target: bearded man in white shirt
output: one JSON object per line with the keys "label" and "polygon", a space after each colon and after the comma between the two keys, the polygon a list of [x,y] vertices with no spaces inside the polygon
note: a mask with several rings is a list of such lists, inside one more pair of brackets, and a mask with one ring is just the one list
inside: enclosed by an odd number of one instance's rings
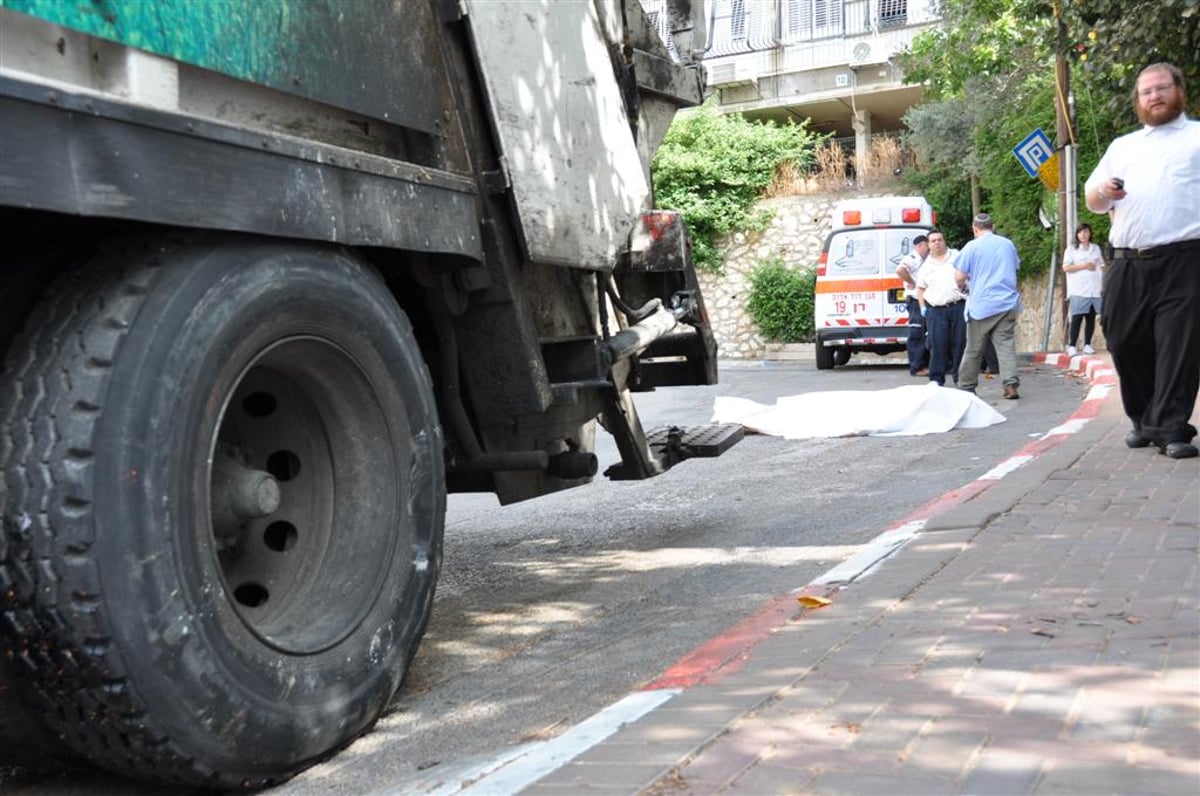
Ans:
{"label": "bearded man in white shirt", "polygon": [[1086,206],[1096,213],[1110,213],[1113,256],[1105,284],[1104,334],[1119,378],[1123,406],[1134,427],[1124,439],[1131,449],[1156,445],[1162,454],[1178,459],[1197,457],[1198,451],[1192,441],[1198,430],[1189,423],[1200,387],[1200,122],[1190,120],[1184,112],[1186,93],[1182,72],[1172,64],[1160,63],[1143,68],[1137,79],[1133,103],[1144,128],[1114,140],[1086,182]]}

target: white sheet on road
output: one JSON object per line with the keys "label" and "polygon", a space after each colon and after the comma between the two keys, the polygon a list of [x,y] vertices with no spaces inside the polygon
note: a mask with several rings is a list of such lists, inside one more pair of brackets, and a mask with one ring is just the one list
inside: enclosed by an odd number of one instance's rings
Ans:
{"label": "white sheet on road", "polygon": [[884,390],[814,392],[781,397],[772,405],[765,405],[746,398],[719,396],[715,399],[713,421],[720,423],[738,423],[750,431],[792,439],[865,435],[882,436],[920,435],[947,431],[957,428],[981,428],[1003,422],[1007,419],[975,395],[958,389],[938,386],[931,381],[924,385],[913,385]]}

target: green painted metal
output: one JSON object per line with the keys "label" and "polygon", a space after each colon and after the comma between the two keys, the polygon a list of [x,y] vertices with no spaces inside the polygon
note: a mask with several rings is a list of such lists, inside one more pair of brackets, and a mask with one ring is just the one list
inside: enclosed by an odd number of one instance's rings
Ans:
{"label": "green painted metal", "polygon": [[[335,0],[156,0],[0,0],[0,7],[5,7],[93,35],[170,58],[256,82],[269,83],[288,40],[299,42],[321,32],[305,30],[304,20],[329,15]],[[305,42],[309,46],[321,46],[320,40]]]}
{"label": "green painted metal", "polygon": [[431,132],[440,113],[427,74],[431,61],[437,58],[435,25],[426,2],[382,0],[0,0],[0,7],[175,60]]}

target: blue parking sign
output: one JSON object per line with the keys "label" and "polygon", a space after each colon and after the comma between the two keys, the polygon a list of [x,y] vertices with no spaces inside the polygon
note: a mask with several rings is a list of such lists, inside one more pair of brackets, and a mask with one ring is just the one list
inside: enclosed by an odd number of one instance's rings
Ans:
{"label": "blue parking sign", "polygon": [[1046,134],[1039,127],[1012,150],[1015,156],[1031,178],[1038,177],[1039,168],[1054,155],[1054,148]]}

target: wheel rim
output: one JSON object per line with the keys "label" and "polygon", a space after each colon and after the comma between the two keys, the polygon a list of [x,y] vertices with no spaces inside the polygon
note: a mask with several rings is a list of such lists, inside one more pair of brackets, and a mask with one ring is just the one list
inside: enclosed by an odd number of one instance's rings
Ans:
{"label": "wheel rim", "polygon": [[281,341],[261,353],[241,374],[225,405],[210,452],[209,523],[226,595],[243,623],[264,642],[286,653],[307,654],[330,648],[353,632],[379,596],[400,540],[398,531],[407,483],[400,477],[398,439],[407,440],[407,434],[397,434],[374,389],[362,368],[343,349],[325,340],[302,336]]}

